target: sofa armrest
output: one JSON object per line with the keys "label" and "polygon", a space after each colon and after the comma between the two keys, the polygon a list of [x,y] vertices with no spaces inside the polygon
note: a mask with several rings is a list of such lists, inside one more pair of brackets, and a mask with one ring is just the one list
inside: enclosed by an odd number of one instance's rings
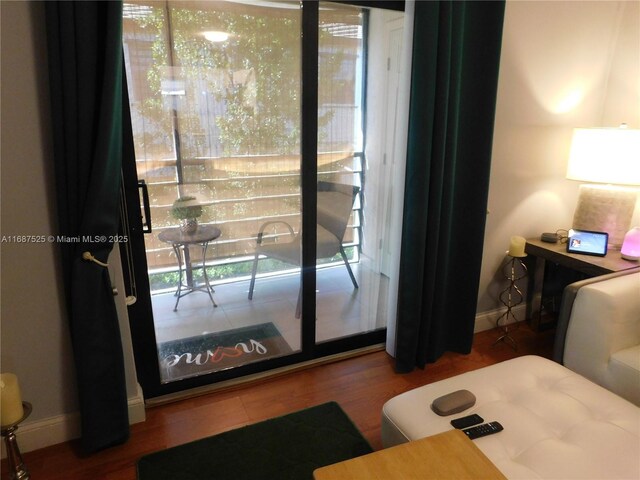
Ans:
{"label": "sofa armrest", "polygon": [[635,269],[633,270],[626,270],[590,278],[567,285],[563,291],[562,299],[557,321],[553,354],[553,360],[563,365],[564,352],[566,339],[566,335],[574,303],[579,290],[585,286],[604,281],[621,276],[637,273]]}
{"label": "sofa armrest", "polygon": [[620,351],[640,345],[640,271],[631,274],[618,276],[583,286],[578,289],[569,318],[564,347],[563,363],[566,367],[627,398],[631,381],[631,390],[637,393],[640,401],[640,371],[620,377],[611,356]]}

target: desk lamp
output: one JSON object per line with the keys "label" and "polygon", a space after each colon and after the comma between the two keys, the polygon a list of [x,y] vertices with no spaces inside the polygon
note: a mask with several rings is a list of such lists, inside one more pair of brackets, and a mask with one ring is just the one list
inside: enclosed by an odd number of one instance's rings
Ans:
{"label": "desk lamp", "polygon": [[572,228],[585,230],[609,232],[609,248],[620,249],[625,234],[629,229],[637,197],[637,189],[629,186],[640,186],[640,129],[629,129],[624,125],[619,128],[578,128],[574,130],[566,177],[571,180],[590,182],[597,182],[599,185],[585,184],[580,185],[578,202],[574,214]]}

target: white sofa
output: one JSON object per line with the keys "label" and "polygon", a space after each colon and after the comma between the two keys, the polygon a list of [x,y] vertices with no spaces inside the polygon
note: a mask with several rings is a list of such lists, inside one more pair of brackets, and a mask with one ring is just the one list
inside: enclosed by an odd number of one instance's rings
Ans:
{"label": "white sofa", "polygon": [[[382,443],[386,447],[436,434],[451,429],[450,420],[477,412],[486,422],[497,421],[503,425],[504,431],[473,441],[509,479],[640,479],[640,408],[632,403],[640,404],[640,273],[625,272],[573,284],[565,290],[556,339],[554,357],[567,366],[536,356],[521,357],[417,388],[392,398],[384,405],[382,415]],[[451,416],[438,416],[429,407],[434,399],[460,389],[470,390],[476,397],[475,406]]]}
{"label": "white sofa", "polygon": [[[479,414],[486,422],[499,421],[505,430],[473,441],[508,479],[640,479],[640,408],[553,361],[535,356],[524,356],[411,390],[393,398],[384,405],[382,415],[382,443],[387,447],[432,435],[451,429],[450,420],[474,413]],[[460,389],[468,389],[476,395],[476,405],[462,412],[449,416],[438,416],[429,408],[433,399]]]}
{"label": "white sofa", "polygon": [[640,271],[627,272],[599,277],[572,284],[566,288],[563,297],[556,335],[554,359],[598,384],[640,406]]}

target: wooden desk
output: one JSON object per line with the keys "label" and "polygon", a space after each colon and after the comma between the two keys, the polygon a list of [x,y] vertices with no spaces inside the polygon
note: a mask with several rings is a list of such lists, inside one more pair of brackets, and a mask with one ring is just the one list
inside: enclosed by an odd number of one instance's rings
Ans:
{"label": "wooden desk", "polygon": [[566,244],[558,242],[554,243],[543,242],[539,239],[526,239],[525,251],[531,258],[526,259],[528,270],[528,284],[526,318],[534,330],[541,330],[544,326],[541,318],[542,306],[543,277],[544,273],[542,262],[550,262],[582,274],[584,279],[615,272],[632,269],[640,269],[639,263],[622,259],[618,250],[608,252],[606,256],[600,257],[566,252]]}
{"label": "wooden desk", "polygon": [[314,470],[314,480],[365,480],[414,479],[418,480],[437,479],[507,479],[466,435],[459,430],[451,430],[440,434],[407,443]]}

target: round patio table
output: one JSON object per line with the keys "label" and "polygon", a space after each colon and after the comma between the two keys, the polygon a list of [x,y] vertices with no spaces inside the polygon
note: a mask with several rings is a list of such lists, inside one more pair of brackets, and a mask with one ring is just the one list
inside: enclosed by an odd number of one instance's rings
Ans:
{"label": "round patio table", "polygon": [[[170,228],[163,231],[158,235],[159,240],[171,244],[178,260],[179,272],[179,276],[177,289],[174,295],[177,296],[174,311],[177,311],[178,305],[181,298],[195,291],[201,291],[207,293],[212,302],[214,307],[218,307],[213,297],[215,290],[211,287],[206,270],[206,254],[209,243],[220,237],[221,233],[220,229],[212,225],[198,225],[197,231],[190,233],[185,233],[178,227]],[[203,271],[204,284],[198,285],[194,282],[192,272],[193,268],[191,263],[189,249],[190,245],[200,245],[202,249],[202,263],[201,267]]]}

